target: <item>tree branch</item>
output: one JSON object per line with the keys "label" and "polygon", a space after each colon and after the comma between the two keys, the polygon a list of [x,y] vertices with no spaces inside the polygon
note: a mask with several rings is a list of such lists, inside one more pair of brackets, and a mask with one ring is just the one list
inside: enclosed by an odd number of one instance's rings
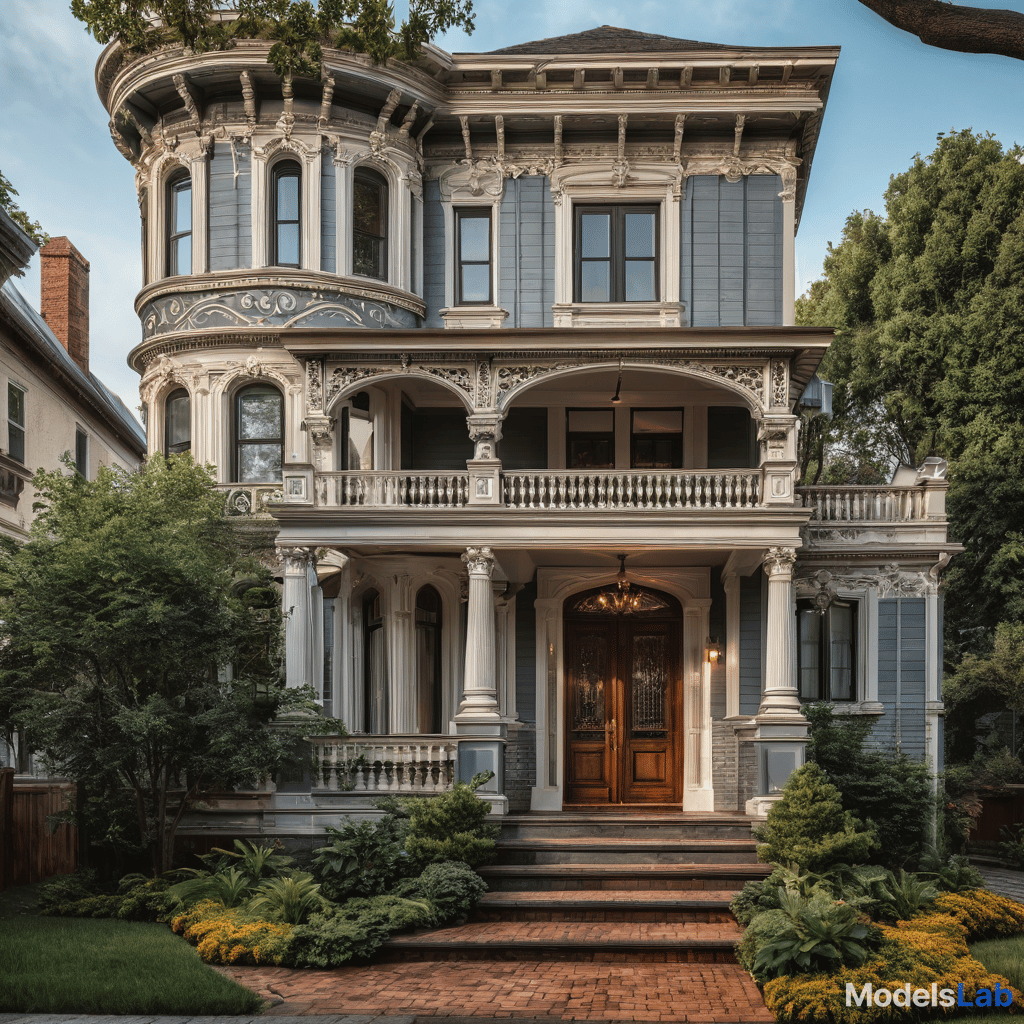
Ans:
{"label": "tree branch", "polygon": [[969,53],[991,53],[1024,60],[1024,14],[1004,9],[984,9],[947,3],[940,0],[858,0],[895,27],[913,34],[926,44],[953,51]]}

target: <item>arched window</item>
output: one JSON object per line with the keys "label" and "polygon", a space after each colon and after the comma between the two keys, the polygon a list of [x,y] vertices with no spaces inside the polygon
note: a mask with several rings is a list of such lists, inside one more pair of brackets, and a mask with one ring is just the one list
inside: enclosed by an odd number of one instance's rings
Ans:
{"label": "arched window", "polygon": [[165,404],[164,454],[167,456],[190,452],[191,445],[190,397],[186,389],[180,388],[170,393],[167,397]]}
{"label": "arched window", "polygon": [[375,589],[367,592],[363,599],[364,719],[364,731],[373,734],[383,734],[387,732],[387,684],[382,605],[379,593]]}
{"label": "arched window", "polygon": [[182,173],[169,180],[167,187],[167,272],[169,276],[188,275],[192,273],[192,187],[190,175]]}
{"label": "arched window", "polygon": [[242,483],[277,482],[282,480],[283,450],[283,397],[275,387],[260,384],[246,387],[235,395],[234,434],[234,460],[235,480]]}
{"label": "arched window", "polygon": [[442,703],[441,638],[442,620],[442,604],[440,596],[435,588],[429,585],[421,588],[417,595],[415,612],[417,708],[418,728],[420,733],[441,733]]}
{"label": "arched window", "polygon": [[387,280],[387,181],[377,172],[364,168],[358,168],[354,175],[353,216],[353,270],[355,274],[383,280]]}
{"label": "arched window", "polygon": [[272,174],[271,211],[271,265],[299,268],[301,264],[301,167],[296,161],[282,161],[274,165]]}

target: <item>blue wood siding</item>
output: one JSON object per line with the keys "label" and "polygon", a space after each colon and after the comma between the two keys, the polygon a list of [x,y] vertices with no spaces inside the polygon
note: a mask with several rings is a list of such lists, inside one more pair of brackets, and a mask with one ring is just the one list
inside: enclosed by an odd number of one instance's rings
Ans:
{"label": "blue wood siding", "polygon": [[337,208],[336,185],[336,169],[329,152],[322,155],[321,174],[321,270],[328,273],[337,273]]}
{"label": "blue wood siding", "polygon": [[746,715],[756,714],[760,704],[762,685],[762,595],[761,572],[756,572],[750,576],[740,578],[740,634],[739,651],[740,685],[740,713]]}
{"label": "blue wood siding", "polygon": [[424,185],[423,220],[423,264],[424,300],[426,307],[424,327],[444,327],[439,311],[445,306],[445,235],[443,211],[440,199],[440,186],[438,181],[426,181]]}
{"label": "blue wood siding", "polygon": [[525,176],[506,181],[499,217],[499,264],[498,305],[509,313],[504,327],[549,327],[553,325],[552,306],[554,299],[555,260],[554,255],[554,206],[547,176]]}
{"label": "blue wood siding", "polygon": [[701,175],[689,178],[681,207],[680,294],[687,307],[687,324],[694,327],[721,326],[767,326],[782,323],[782,240],[781,179],[776,175],[751,175],[733,183],[720,176]]}
{"label": "blue wood siding", "polygon": [[536,722],[536,621],[535,602],[537,594],[536,583],[530,582],[516,595],[515,616],[515,678],[517,715],[522,722]]}
{"label": "blue wood siding", "polygon": [[211,272],[251,267],[251,165],[249,147],[236,144],[235,155],[239,174],[235,177],[230,143],[217,141],[210,164],[209,228],[209,265]]}
{"label": "blue wood siding", "polygon": [[879,700],[885,708],[885,713],[874,729],[872,740],[880,746],[897,748],[912,758],[921,759],[925,756],[925,683],[926,669],[925,632],[925,600],[921,598],[892,598],[879,600],[878,671]]}
{"label": "blue wood siding", "polygon": [[[709,635],[722,641],[726,635],[726,595],[722,584],[720,567],[711,568],[710,591],[712,602],[709,612]],[[711,694],[710,698],[712,718],[719,719],[724,718],[727,710],[725,661],[723,657],[713,667],[711,673]]]}

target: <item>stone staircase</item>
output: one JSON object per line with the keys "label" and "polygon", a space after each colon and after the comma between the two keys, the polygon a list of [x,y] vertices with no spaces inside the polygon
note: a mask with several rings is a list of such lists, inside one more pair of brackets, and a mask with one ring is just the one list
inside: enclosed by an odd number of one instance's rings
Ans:
{"label": "stone staircase", "polygon": [[481,901],[472,920],[458,926],[426,933],[393,936],[383,950],[386,960],[480,960],[735,963],[734,946],[742,934],[727,905],[746,880],[765,878],[771,868],[758,862],[749,818],[741,815],[578,811],[514,816],[504,819],[496,863],[479,869],[491,890]]}

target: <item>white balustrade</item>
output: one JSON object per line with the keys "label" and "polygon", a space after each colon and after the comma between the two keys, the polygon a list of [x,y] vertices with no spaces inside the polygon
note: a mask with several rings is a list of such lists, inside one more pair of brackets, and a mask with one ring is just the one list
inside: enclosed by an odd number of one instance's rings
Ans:
{"label": "white balustrade", "polygon": [[444,508],[461,507],[467,504],[469,473],[408,473],[396,471],[362,471],[358,472],[333,472],[316,474],[316,502],[322,506],[338,506]]}
{"label": "white balustrade", "polygon": [[647,471],[609,471],[598,473],[585,473],[562,471],[535,471],[507,472],[503,474],[503,498],[506,508],[572,509],[730,509],[759,507],[761,498],[761,472],[726,470],[697,472]]}
{"label": "white balustrade", "polygon": [[885,486],[818,486],[797,488],[804,507],[814,509],[810,520],[825,522],[894,522],[917,521],[927,518],[925,489],[914,486],[901,487]]}
{"label": "white balustrade", "polygon": [[420,736],[310,737],[314,758],[314,788],[330,792],[361,794],[396,794],[427,795],[451,790],[454,780],[457,743],[452,737],[435,735]]}

